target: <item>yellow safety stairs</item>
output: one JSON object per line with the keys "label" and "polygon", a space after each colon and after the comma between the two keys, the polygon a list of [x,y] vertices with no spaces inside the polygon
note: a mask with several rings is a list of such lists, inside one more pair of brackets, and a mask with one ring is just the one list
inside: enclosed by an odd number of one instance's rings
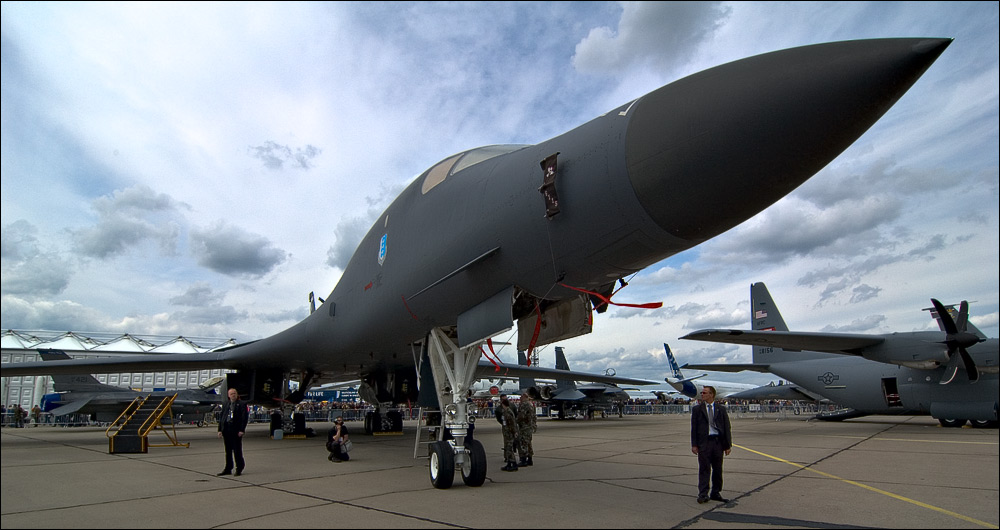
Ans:
{"label": "yellow safety stairs", "polygon": [[[147,453],[149,447],[189,447],[189,443],[178,443],[171,408],[177,393],[164,397],[159,401],[151,395],[135,398],[108,428],[106,434],[109,439],[109,453]],[[167,444],[150,444],[148,440],[149,433],[159,428],[167,437],[171,443]],[[169,417],[170,432],[162,425],[162,420],[165,416]]]}

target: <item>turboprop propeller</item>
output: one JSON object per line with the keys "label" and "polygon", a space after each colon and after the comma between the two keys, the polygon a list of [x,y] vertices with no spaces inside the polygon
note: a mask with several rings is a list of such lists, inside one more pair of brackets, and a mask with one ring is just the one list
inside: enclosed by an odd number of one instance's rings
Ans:
{"label": "turboprop propeller", "polygon": [[954,380],[960,367],[964,366],[970,382],[975,383],[979,378],[979,372],[973,359],[965,348],[978,343],[984,340],[967,331],[968,315],[968,302],[963,300],[960,305],[957,324],[946,307],[937,300],[931,299],[946,333],[946,338],[942,343],[947,345],[949,359],[944,376],[939,384],[947,384]]}

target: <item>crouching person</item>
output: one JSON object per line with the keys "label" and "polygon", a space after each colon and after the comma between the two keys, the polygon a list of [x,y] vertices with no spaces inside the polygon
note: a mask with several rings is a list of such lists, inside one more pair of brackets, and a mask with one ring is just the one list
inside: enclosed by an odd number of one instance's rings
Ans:
{"label": "crouching person", "polygon": [[342,417],[337,417],[334,422],[334,426],[330,430],[328,435],[327,448],[330,453],[328,460],[335,462],[346,461],[350,459],[349,452],[351,444],[349,437],[349,433]]}

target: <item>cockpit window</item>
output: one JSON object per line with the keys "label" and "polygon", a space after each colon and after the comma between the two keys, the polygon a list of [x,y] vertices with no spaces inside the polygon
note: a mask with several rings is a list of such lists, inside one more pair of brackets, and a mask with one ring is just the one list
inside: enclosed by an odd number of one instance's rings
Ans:
{"label": "cockpit window", "polygon": [[494,145],[477,148],[450,157],[440,162],[427,171],[423,181],[421,191],[425,194],[448,177],[466,168],[494,157],[527,147],[527,145],[514,144],[510,145]]}
{"label": "cockpit window", "polygon": [[434,166],[427,172],[422,185],[422,194],[426,194],[431,189],[445,180],[449,173],[451,168],[460,157],[461,159],[462,153],[448,158]]}

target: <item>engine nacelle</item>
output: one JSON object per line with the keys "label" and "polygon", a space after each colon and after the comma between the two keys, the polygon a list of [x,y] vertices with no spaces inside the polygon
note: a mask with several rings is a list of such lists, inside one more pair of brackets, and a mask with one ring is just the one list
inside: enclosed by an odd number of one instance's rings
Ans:
{"label": "engine nacelle", "polygon": [[541,387],[537,389],[539,397],[544,400],[548,401],[552,399],[555,394],[556,387],[550,385],[546,385]]}

